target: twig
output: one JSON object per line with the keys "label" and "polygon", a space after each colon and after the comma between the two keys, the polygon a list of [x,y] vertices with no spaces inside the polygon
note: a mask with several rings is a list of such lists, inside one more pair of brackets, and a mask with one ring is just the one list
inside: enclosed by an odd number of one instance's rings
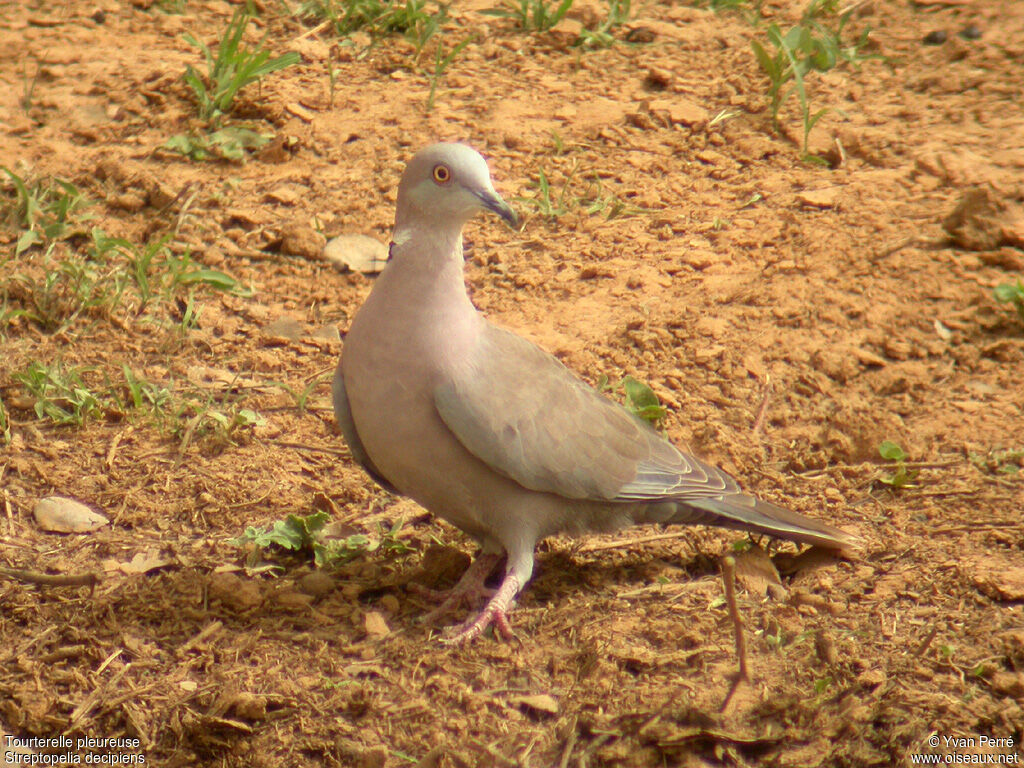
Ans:
{"label": "twig", "polygon": [[494,760],[498,763],[513,768],[519,768],[519,763],[511,759],[504,755],[491,745],[474,738],[470,738],[469,741],[485,752]]}
{"label": "twig", "polygon": [[563,748],[558,768],[567,768],[568,766],[570,757],[578,739],[577,729],[578,717],[574,717],[571,723],[569,733]]}
{"label": "twig", "polygon": [[316,26],[306,31],[295,38],[293,42],[298,41],[317,34],[332,23],[332,19],[327,19]]}
{"label": "twig", "polygon": [[294,442],[274,439],[268,442],[281,447],[313,452],[318,452],[336,455],[346,456],[351,453],[346,449],[335,448],[324,446],[318,446]]}
{"label": "twig", "polygon": [[729,611],[730,618],[733,624],[736,642],[736,651],[739,663],[738,672],[719,711],[724,712],[740,683],[750,681],[747,664],[746,645],[742,622],[735,595],[735,559],[731,556],[726,556],[722,561],[722,574],[726,601]]}
{"label": "twig", "polygon": [[38,572],[0,567],[0,576],[5,576],[26,583],[35,584],[41,586],[89,586],[92,591],[100,580],[98,575],[91,572],[80,574],[46,574]]}
{"label": "twig", "polygon": [[872,262],[878,261],[891,255],[915,243],[918,239],[918,235],[913,235],[903,238],[887,246],[874,254],[871,258]]}
{"label": "twig", "polygon": [[752,429],[752,433],[755,437],[763,426],[769,403],[770,397],[772,393],[772,386],[771,379],[769,374],[765,374],[764,382],[762,388],[762,400],[757,413]]}
{"label": "twig", "polygon": [[[189,209],[202,190],[198,185],[194,192],[186,198],[179,211],[173,231],[172,237],[177,237]],[[185,185],[187,190],[189,185]]]}
{"label": "twig", "polygon": [[683,538],[687,538],[691,535],[691,531],[684,530],[675,532],[628,538],[610,542],[599,542],[591,544],[586,544],[578,548],[577,552],[587,552],[600,551],[619,548],[635,544],[640,544],[658,541]]}
{"label": "twig", "polygon": [[958,532],[992,530],[1003,530],[1018,527],[1022,524],[1020,520],[994,520],[996,521],[978,522],[934,528],[929,529],[929,535],[941,534]]}
{"label": "twig", "polygon": [[928,648],[937,634],[939,628],[937,624],[932,626],[931,630],[922,642],[918,646],[913,655],[916,657],[922,656]]}

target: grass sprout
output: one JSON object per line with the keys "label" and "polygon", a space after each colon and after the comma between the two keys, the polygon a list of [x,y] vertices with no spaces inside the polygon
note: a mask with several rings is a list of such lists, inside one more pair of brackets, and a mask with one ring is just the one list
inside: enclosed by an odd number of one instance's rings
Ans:
{"label": "grass sprout", "polygon": [[1015,284],[1009,283],[997,285],[994,289],[994,296],[999,303],[1004,303],[1011,304],[1015,309],[1022,322],[1024,322],[1024,283],[1019,278]]}
{"label": "grass sprout", "polygon": [[236,97],[241,90],[252,83],[257,83],[267,75],[298,63],[301,59],[297,52],[291,52],[271,58],[270,52],[262,47],[262,43],[252,50],[242,44],[242,39],[251,18],[245,7],[238,7],[223,33],[215,56],[207,45],[191,34],[186,34],[184,39],[202,52],[206,65],[206,77],[189,64],[183,78],[195,96],[200,118],[215,126],[219,126],[222,117],[230,112]]}
{"label": "grass sprout", "polygon": [[544,0],[503,0],[498,6],[481,11],[484,15],[512,19],[520,30],[532,32],[544,32],[551,29],[561,21],[572,6],[573,0],[561,0],[557,3]]}

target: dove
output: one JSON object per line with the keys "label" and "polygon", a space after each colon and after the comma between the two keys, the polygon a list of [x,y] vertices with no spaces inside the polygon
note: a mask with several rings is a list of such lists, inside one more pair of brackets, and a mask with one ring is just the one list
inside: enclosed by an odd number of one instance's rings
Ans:
{"label": "dove", "polygon": [[[464,284],[463,226],[480,211],[492,211],[515,228],[518,216],[494,189],[485,159],[468,145],[439,142],[414,154],[400,180],[389,260],[351,322],[332,386],[335,418],[354,459],[385,489],[408,497],[478,541],[481,551],[453,589],[436,595],[442,602],[434,614],[446,612],[463,600],[484,602],[478,612],[448,634],[445,642],[466,643],[491,626],[507,638],[514,636],[508,617],[515,600],[533,573],[535,543],[557,533],[607,532],[643,523],[719,526],[842,551],[856,542],[850,534],[743,492],[731,475],[675,447],[647,424],[582,381],[553,356],[531,342],[488,321],[471,303]],[[496,590],[485,583],[502,561],[504,565]]]}

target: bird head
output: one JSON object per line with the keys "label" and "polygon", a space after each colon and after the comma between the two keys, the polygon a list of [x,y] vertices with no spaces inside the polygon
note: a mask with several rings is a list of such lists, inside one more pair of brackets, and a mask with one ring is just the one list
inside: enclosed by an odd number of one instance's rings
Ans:
{"label": "bird head", "polygon": [[514,211],[494,190],[486,162],[482,156],[470,147],[459,143],[438,143],[419,151],[409,162],[399,184],[396,217],[396,230],[403,229],[414,221],[439,226],[451,226],[459,229],[481,209],[496,213],[512,226],[516,228],[518,220]]}

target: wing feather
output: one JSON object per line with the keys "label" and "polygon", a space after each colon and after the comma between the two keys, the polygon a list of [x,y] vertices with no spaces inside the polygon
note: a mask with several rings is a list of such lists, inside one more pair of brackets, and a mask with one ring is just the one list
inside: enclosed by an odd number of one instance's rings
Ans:
{"label": "wing feather", "polygon": [[626,502],[709,498],[739,490],[730,476],[676,449],[642,421],[574,376],[560,361],[524,338],[489,325],[472,359],[439,383],[434,392],[435,405],[442,420],[469,451],[504,476],[529,489],[557,494],[567,498]]}

